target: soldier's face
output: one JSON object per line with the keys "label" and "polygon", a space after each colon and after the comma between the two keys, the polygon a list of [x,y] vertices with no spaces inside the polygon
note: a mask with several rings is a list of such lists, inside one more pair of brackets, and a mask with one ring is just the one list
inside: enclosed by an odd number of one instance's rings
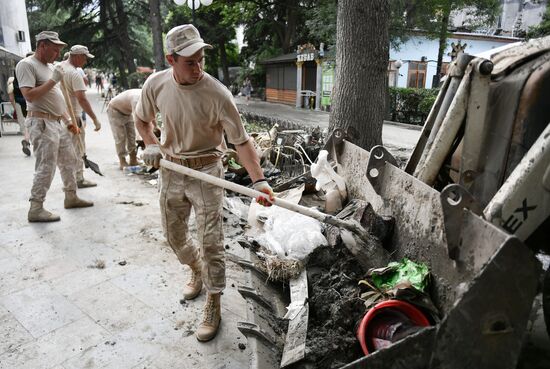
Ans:
{"label": "soldier's face", "polygon": [[201,49],[196,53],[189,57],[179,56],[175,58],[171,55],[167,55],[167,59],[169,63],[173,68],[174,74],[177,82],[184,85],[189,85],[194,84],[202,78],[204,63],[204,51]]}
{"label": "soldier's face", "polygon": [[43,53],[44,57],[48,63],[51,63],[55,61],[59,57],[60,53],[64,46],[63,45],[59,45],[48,41],[48,42],[43,43]]}
{"label": "soldier's face", "polygon": [[86,55],[82,54],[77,54],[79,55],[72,55],[71,58],[72,64],[76,67],[82,67],[86,64],[87,60],[87,59]]}

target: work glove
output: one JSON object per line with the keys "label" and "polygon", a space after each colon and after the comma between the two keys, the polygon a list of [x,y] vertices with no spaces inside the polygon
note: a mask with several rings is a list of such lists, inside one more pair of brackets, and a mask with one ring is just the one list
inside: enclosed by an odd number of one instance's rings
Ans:
{"label": "work glove", "polygon": [[266,197],[262,196],[259,196],[256,200],[259,204],[267,207],[271,206],[273,201],[274,201],[274,195],[273,191],[271,187],[268,183],[266,179],[261,179],[254,182],[253,187],[254,190],[265,193],[267,196],[268,194],[269,201]]}
{"label": "work glove", "polygon": [[80,129],[76,124],[72,123],[70,124],[68,124],[67,127],[68,130],[75,135],[78,135],[80,133]]}
{"label": "work glove", "polygon": [[93,123],[95,127],[94,131],[99,131],[101,128],[101,124],[97,118],[93,120]]}
{"label": "work glove", "polygon": [[160,150],[160,146],[157,144],[149,144],[151,145],[147,145],[143,153],[143,160],[146,165],[152,166],[155,168],[159,168],[160,166],[160,161],[162,158],[162,154]]}
{"label": "work glove", "polygon": [[55,82],[57,83],[61,81],[63,77],[64,73],[64,69],[63,69],[62,65],[58,64],[59,65],[56,65],[52,73],[51,79]]}

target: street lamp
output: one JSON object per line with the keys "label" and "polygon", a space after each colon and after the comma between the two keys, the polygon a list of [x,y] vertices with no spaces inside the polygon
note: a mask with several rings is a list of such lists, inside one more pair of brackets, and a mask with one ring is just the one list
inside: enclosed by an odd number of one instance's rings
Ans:
{"label": "street lamp", "polygon": [[174,0],[174,2],[178,5],[183,5],[185,2],[192,10],[192,16],[193,24],[195,24],[195,9],[199,8],[201,4],[204,6],[208,6],[212,4],[213,0]]}

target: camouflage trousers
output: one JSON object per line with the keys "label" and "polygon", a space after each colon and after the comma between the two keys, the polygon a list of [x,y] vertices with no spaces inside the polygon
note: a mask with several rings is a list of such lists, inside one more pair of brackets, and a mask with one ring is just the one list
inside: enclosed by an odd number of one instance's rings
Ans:
{"label": "camouflage trousers", "polygon": [[83,157],[86,152],[85,134],[86,123],[77,115],[77,124],[80,129],[80,134],[76,135],[69,133],[72,139],[73,144],[76,157],[76,180],[81,182],[84,178],[83,174],[84,172],[84,162]]}
{"label": "camouflage trousers", "polygon": [[[190,265],[200,260],[202,264],[202,279],[207,291],[211,293],[220,293],[225,287],[225,264],[222,209],[224,192],[222,188],[207,183],[161,167],[161,181],[160,206],[163,228],[169,244],[182,264]],[[223,176],[223,167],[220,161],[198,169],[202,172],[218,177]],[[196,237],[196,244],[189,233],[188,224],[192,207],[195,214],[197,232]]]}
{"label": "camouflage trousers", "polygon": [[125,157],[130,153],[134,153],[136,150],[136,135],[134,123],[132,115],[125,115],[110,107],[107,110],[108,117],[115,142],[116,152],[119,157]]}
{"label": "camouflage trousers", "polygon": [[26,118],[26,124],[30,132],[30,139],[33,146],[34,155],[36,159],[35,166],[35,171],[30,200],[32,201],[43,202],[50,187],[55,174],[56,166],[58,166],[64,186],[64,192],[77,190],[75,174],[76,157],[73,145],[71,139],[71,134],[63,123],[59,121],[32,117]]}

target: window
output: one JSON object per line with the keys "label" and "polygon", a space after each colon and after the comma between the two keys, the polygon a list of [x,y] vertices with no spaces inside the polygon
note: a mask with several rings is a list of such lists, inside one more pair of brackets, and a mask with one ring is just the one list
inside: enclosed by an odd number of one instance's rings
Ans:
{"label": "window", "polygon": [[397,87],[399,68],[397,68],[396,61],[394,61],[390,60],[388,64],[388,85],[391,87]]}
{"label": "window", "polygon": [[408,74],[407,87],[418,88],[424,88],[426,81],[427,62],[420,62],[410,61],[409,64]]}
{"label": "window", "polygon": [[18,32],[17,30],[16,38],[18,42],[25,42],[25,32],[21,30],[19,30]]}

